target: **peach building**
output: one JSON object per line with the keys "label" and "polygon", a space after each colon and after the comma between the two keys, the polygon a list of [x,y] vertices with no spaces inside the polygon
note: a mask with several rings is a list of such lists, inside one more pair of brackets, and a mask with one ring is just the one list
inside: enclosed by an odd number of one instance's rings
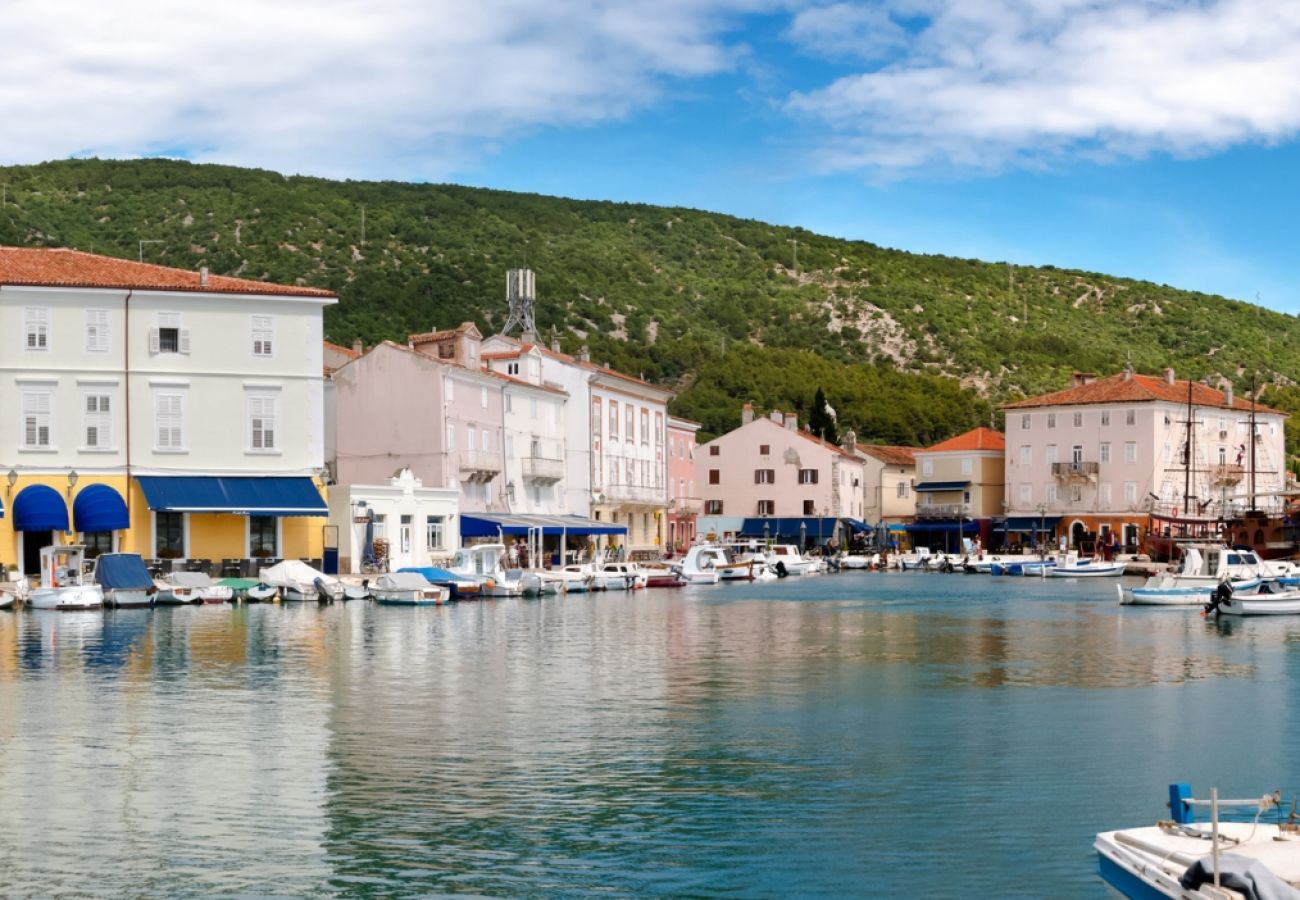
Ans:
{"label": "peach building", "polygon": [[993,546],[995,518],[1002,516],[1004,509],[1004,469],[1005,439],[1001,433],[986,427],[980,427],[914,453],[917,468],[915,521],[906,527],[913,546],[926,546],[951,552],[961,552],[963,545],[961,539],[979,537],[985,547]]}
{"label": "peach building", "polygon": [[667,420],[667,483],[669,496],[667,510],[667,549],[677,553],[695,541],[697,534],[697,520],[703,506],[696,485],[696,436],[701,424],[670,415]]}
{"label": "peach building", "polygon": [[900,527],[914,520],[916,505],[916,494],[914,488],[916,480],[916,448],[857,443],[856,450],[864,465],[864,520],[870,524],[881,526],[886,530],[891,526]]}

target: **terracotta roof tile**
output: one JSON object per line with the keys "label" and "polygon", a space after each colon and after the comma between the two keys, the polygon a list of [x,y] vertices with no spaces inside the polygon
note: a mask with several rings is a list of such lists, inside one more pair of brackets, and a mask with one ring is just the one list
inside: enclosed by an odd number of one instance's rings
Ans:
{"label": "terracotta roof tile", "polygon": [[[1188,380],[1175,380],[1171,385],[1162,377],[1121,373],[1070,388],[1003,405],[1003,410],[1012,410],[1059,406],[1148,402],[1160,401],[1182,404],[1188,403]],[[1246,412],[1251,409],[1250,401],[1234,396],[1230,404],[1224,392],[1198,382],[1191,382],[1193,404],[1200,407],[1227,408]],[[1256,412],[1283,414],[1278,410],[1256,405]]]}
{"label": "terracotta roof tile", "polygon": [[209,274],[206,285],[200,284],[200,272],[121,259],[69,249],[0,247],[0,285],[51,287],[127,289],[239,294],[285,295],[336,299],[334,292],[322,289],[257,281]]}
{"label": "terracotta roof tile", "polygon": [[856,445],[860,451],[888,465],[915,466],[915,458],[914,453],[917,448],[899,446],[860,444]]}
{"label": "terracotta roof tile", "polygon": [[336,344],[328,340],[324,340],[323,343],[326,348],[334,352],[346,356],[351,359],[358,358],[359,354],[353,349]]}
{"label": "terracotta roof tile", "polygon": [[1005,437],[1002,433],[986,427],[980,427],[926,448],[922,452],[979,451],[986,451],[1005,452]]}

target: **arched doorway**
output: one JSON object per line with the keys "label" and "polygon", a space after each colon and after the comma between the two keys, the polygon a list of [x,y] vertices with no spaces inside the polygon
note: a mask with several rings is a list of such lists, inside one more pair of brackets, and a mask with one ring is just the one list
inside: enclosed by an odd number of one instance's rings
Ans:
{"label": "arched doorway", "polygon": [[63,498],[54,488],[40,484],[28,486],[18,493],[13,503],[13,527],[21,536],[21,562],[23,574],[29,575],[40,571],[40,550],[55,543],[55,532],[66,532],[69,527],[68,510]]}
{"label": "arched doorway", "polygon": [[1082,521],[1076,520],[1071,524],[1070,532],[1071,544],[1074,548],[1082,550],[1085,542],[1088,540],[1088,532],[1085,525]]}

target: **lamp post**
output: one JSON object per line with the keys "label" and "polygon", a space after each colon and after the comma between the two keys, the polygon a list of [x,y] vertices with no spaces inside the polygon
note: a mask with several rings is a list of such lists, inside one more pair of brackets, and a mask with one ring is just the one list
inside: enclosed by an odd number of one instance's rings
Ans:
{"label": "lamp post", "polygon": [[806,521],[800,520],[800,553],[802,554],[806,546]]}
{"label": "lamp post", "polygon": [[1040,516],[1040,527],[1038,535],[1039,549],[1040,560],[1045,558],[1045,520],[1046,504],[1039,504],[1038,509]]}
{"label": "lamp post", "polygon": [[766,521],[764,521],[763,529],[764,531],[764,546],[766,550],[770,546],[769,531],[769,523]]}

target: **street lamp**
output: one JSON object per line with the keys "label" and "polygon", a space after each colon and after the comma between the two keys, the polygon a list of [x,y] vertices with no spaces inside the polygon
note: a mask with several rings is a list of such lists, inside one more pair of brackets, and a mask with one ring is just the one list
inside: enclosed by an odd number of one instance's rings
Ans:
{"label": "street lamp", "polygon": [[806,546],[806,521],[800,520],[800,553],[802,554]]}
{"label": "street lamp", "polygon": [[764,535],[764,543],[765,549],[770,546],[769,531],[769,523],[765,520],[763,525]]}
{"label": "street lamp", "polygon": [[1038,537],[1040,555],[1040,559],[1045,558],[1045,522],[1046,504],[1039,504],[1038,509],[1040,516],[1040,527]]}

